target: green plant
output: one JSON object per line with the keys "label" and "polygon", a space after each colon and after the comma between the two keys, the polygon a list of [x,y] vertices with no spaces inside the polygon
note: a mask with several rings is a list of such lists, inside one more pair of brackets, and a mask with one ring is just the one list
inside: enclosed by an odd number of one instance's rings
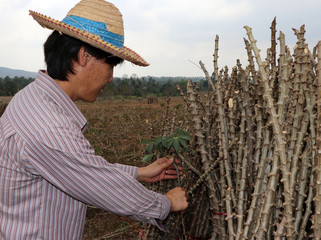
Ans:
{"label": "green plant", "polygon": [[[189,142],[191,139],[189,133],[181,129],[176,129],[172,135],[168,136],[160,136],[152,140],[144,140],[140,143],[144,144],[148,144],[145,149],[146,154],[141,161],[145,162],[149,161],[154,158],[160,157],[164,157],[173,156],[176,160],[179,154],[181,154],[187,151],[193,152],[193,150],[189,148]],[[178,168],[176,162],[174,161],[174,165],[176,169],[177,173],[178,181],[178,185],[180,185],[180,177]]]}

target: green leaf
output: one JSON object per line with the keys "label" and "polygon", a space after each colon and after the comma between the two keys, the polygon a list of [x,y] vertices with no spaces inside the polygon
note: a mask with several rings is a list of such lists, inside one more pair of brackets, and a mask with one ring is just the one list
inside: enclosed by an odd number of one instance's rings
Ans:
{"label": "green leaf", "polygon": [[169,137],[164,136],[162,139],[162,143],[165,144],[172,139]]}
{"label": "green leaf", "polygon": [[191,138],[188,132],[185,131],[181,129],[177,129],[177,131],[176,129],[173,135],[173,137],[176,137],[181,138],[187,140],[191,140]]}
{"label": "green leaf", "polygon": [[152,140],[148,139],[144,139],[146,140],[142,140],[141,143],[142,144],[148,144],[152,142]]}
{"label": "green leaf", "polygon": [[146,162],[152,159],[155,155],[155,153],[151,153],[153,154],[149,154],[145,155],[143,159],[142,158],[142,162]]}
{"label": "green leaf", "polygon": [[190,136],[179,136],[180,139],[183,139],[189,141],[191,140]]}
{"label": "green leaf", "polygon": [[189,134],[189,133],[186,132],[182,130],[178,131],[178,137],[186,140],[191,140],[191,138]]}
{"label": "green leaf", "polygon": [[175,139],[172,143],[172,145],[174,148],[177,154],[180,150],[181,146],[179,140]]}
{"label": "green leaf", "polygon": [[187,140],[179,138],[180,139],[178,139],[180,143],[185,149],[188,148]]}
{"label": "green leaf", "polygon": [[170,148],[174,140],[175,139],[169,138],[167,142],[166,142],[164,146],[168,149]]}
{"label": "green leaf", "polygon": [[157,137],[154,142],[155,144],[155,146],[159,146],[162,142],[163,139],[162,138],[164,137],[160,136],[162,137]]}
{"label": "green leaf", "polygon": [[154,143],[152,143],[148,145],[145,150],[146,152],[151,153],[153,149],[154,145]]}

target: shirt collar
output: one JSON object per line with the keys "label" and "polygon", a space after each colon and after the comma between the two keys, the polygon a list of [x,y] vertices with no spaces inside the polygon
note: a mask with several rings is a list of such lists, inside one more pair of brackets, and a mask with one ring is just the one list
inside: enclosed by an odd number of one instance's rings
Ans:
{"label": "shirt collar", "polygon": [[76,122],[82,130],[83,131],[85,130],[87,125],[87,121],[79,109],[76,105],[71,99],[61,88],[55,81],[54,79],[53,79],[42,70],[39,70],[37,76],[35,80],[36,84],[61,108],[69,115],[73,117],[74,118]]}

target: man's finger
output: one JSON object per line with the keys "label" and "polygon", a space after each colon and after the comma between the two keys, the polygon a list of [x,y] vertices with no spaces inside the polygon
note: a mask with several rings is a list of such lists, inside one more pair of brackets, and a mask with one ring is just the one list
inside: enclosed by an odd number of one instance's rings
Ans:
{"label": "man's finger", "polygon": [[[166,170],[165,174],[170,175],[177,175],[176,169],[173,170],[169,169],[167,170]],[[182,174],[181,170],[180,173],[181,174]]]}

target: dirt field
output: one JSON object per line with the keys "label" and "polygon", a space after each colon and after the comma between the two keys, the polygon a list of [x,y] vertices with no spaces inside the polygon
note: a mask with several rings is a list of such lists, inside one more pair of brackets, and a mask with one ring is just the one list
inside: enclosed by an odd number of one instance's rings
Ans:
{"label": "dirt field", "polygon": [[[158,99],[158,103],[151,104],[147,104],[147,99],[117,100],[100,100],[93,104],[81,103],[77,103],[79,107],[84,114],[88,121],[90,126],[87,131],[86,136],[92,144],[98,154],[102,155],[107,161],[139,166],[143,165],[141,161],[145,145],[140,144],[142,139],[150,139],[152,135],[157,136],[160,134],[162,121],[166,106],[166,98]],[[101,210],[89,207],[88,209],[85,228],[84,240],[97,239],[119,239],[139,239],[139,232],[136,228],[140,229],[142,224],[131,220],[131,224],[124,219]],[[171,105],[174,106],[182,102],[181,97],[171,98]]]}

